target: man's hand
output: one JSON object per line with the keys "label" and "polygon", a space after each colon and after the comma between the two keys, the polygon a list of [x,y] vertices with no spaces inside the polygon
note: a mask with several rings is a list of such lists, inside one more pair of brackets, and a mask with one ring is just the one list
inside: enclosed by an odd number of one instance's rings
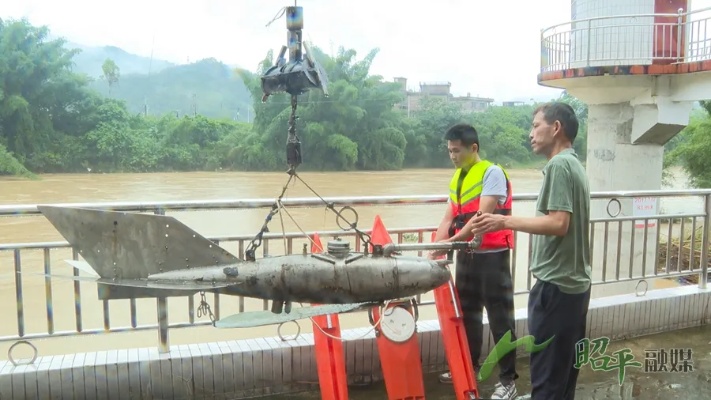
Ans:
{"label": "man's hand", "polygon": [[504,229],[505,222],[507,217],[499,214],[483,213],[485,214],[478,215],[472,218],[467,224],[464,229],[469,230],[474,236],[497,231]]}
{"label": "man's hand", "polygon": [[448,250],[433,250],[429,252],[427,258],[431,260],[434,260],[439,258],[447,254]]}
{"label": "man's hand", "polygon": [[[428,252],[427,258],[431,260],[433,260],[445,255],[446,255],[449,250],[443,249],[439,249],[441,250],[432,250]],[[450,242],[450,239],[445,239],[435,242],[436,243],[445,243]]]}

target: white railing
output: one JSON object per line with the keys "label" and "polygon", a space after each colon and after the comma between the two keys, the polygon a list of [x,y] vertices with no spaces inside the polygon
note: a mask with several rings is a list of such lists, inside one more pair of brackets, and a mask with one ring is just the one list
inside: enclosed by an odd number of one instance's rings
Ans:
{"label": "white railing", "polygon": [[[594,272],[594,285],[624,282],[641,282],[649,279],[690,277],[698,280],[698,285],[705,289],[708,275],[709,220],[711,203],[711,190],[685,190],[679,191],[612,192],[592,193],[593,203],[608,211],[606,217],[593,219],[591,226],[592,263]],[[15,332],[0,337],[0,342],[94,334],[159,329],[160,350],[168,349],[168,329],[210,325],[205,316],[201,322],[195,319],[195,296],[155,300],[150,299],[114,300],[112,309],[131,316],[129,325],[117,326],[111,317],[109,301],[97,299],[96,292],[82,293],[82,286],[96,284],[73,282],[73,321],[66,320],[72,313],[62,313],[58,322],[54,312],[57,300],[67,304],[69,299],[56,296],[58,283],[67,281],[50,279],[55,264],[68,268],[62,260],[69,257],[79,259],[78,253],[65,242],[0,244],[0,259],[9,261],[1,264],[0,269],[6,276],[14,275],[14,295],[5,292],[2,300],[16,302],[16,316],[6,315],[6,326],[17,324]],[[178,211],[198,211],[270,208],[274,204],[272,199],[242,199],[238,200],[210,201],[70,204],[90,208],[165,214]],[[446,196],[390,196],[386,197],[345,197],[324,199],[335,206],[372,207],[412,205],[445,205]],[[636,215],[618,211],[631,208],[635,199],[666,199],[672,198],[701,199],[702,206],[696,212],[687,208],[683,214],[659,213]],[[517,232],[511,264],[515,295],[524,294],[530,290],[534,279],[528,271],[531,236]],[[229,313],[268,309],[268,302],[216,294],[209,299],[216,319],[224,312],[222,299],[228,300]],[[277,246],[286,240],[286,253],[299,250],[309,240],[301,232],[284,234],[268,233],[263,236],[262,255],[270,254],[270,243],[276,240]],[[389,229],[395,242],[429,242],[431,233],[437,229],[433,226]],[[0,217],[11,218],[34,215],[42,218],[35,205],[0,206]],[[253,234],[209,238],[224,247],[232,245],[241,257]],[[350,239],[355,251],[361,251],[361,239],[351,231],[318,231],[325,240],[337,236]],[[323,200],[316,198],[292,198],[283,201],[283,205],[290,208],[323,206]],[[34,278],[36,286],[44,286],[44,302],[36,302],[41,293],[25,293],[22,287]],[[23,265],[23,255],[42,251],[42,266]],[[150,313],[158,318],[156,324],[138,324],[137,313],[145,314],[147,307],[154,308]],[[516,194],[514,208],[522,202],[532,203],[537,198],[536,194]],[[667,236],[667,243],[678,237],[678,248],[663,247],[662,235]],[[419,305],[433,304],[418,298]],[[70,296],[71,288],[65,287],[64,295]],[[33,299],[32,305],[26,304],[27,295]],[[27,321],[31,321],[34,328],[27,328]],[[686,235],[688,224],[692,227],[690,234]],[[168,310],[174,317],[168,322]],[[57,324],[66,328],[57,329]],[[640,222],[644,228],[636,227]]]}
{"label": "white railing", "polygon": [[684,63],[711,60],[711,7],[686,13],[682,10],[675,14],[635,14],[589,18],[566,22],[541,30],[541,72],[558,71],[577,68]]}

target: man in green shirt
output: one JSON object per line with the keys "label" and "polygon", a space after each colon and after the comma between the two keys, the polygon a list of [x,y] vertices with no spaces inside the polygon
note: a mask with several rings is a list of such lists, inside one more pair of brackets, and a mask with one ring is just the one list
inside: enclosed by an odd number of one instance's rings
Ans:
{"label": "man in green shirt", "polygon": [[589,229],[590,219],[590,195],[586,172],[572,147],[578,131],[578,122],[574,110],[566,103],[554,102],[540,106],[535,110],[530,138],[533,152],[544,156],[549,160],[543,170],[544,179],[537,202],[537,216],[532,218],[491,214],[485,214],[471,219],[469,227],[474,235],[505,229],[526,232],[533,235],[530,270],[537,280],[529,295],[528,315],[529,331],[538,345],[554,336],[546,349],[530,355],[532,399],[556,399],[565,400],[574,399],[578,371],[575,367],[575,348],[578,341],[584,338],[591,286],[590,245]]}

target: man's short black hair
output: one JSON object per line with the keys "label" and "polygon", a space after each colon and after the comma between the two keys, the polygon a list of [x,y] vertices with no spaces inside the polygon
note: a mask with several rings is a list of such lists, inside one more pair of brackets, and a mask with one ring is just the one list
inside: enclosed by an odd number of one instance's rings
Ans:
{"label": "man's short black hair", "polygon": [[466,124],[457,124],[448,129],[444,136],[444,140],[459,140],[464,145],[468,147],[473,146],[471,145],[476,144],[478,149],[480,148],[478,136],[478,132],[476,130],[472,125]]}
{"label": "man's short black hair", "polygon": [[573,108],[569,104],[562,102],[550,102],[539,106],[534,110],[533,114],[534,118],[538,112],[542,112],[544,120],[549,124],[553,124],[556,120],[560,122],[563,132],[569,140],[571,144],[573,144],[578,132],[579,124],[577,117]]}

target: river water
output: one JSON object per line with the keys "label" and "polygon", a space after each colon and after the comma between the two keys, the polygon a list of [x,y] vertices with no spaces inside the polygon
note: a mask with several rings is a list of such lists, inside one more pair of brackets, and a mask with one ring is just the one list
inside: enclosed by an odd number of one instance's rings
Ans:
{"label": "river water", "polygon": [[[94,202],[156,201],[275,198],[289,177],[285,173],[194,172],[189,173],[121,174],[77,174],[45,175],[36,181],[5,179],[0,181],[0,205]],[[447,169],[384,172],[300,173],[301,178],[322,196],[429,195],[447,193],[452,170]],[[255,210],[188,212],[169,213],[205,236],[252,235],[260,229],[268,209]],[[40,340],[34,341],[41,355],[154,346],[159,342],[156,330],[138,332]],[[47,332],[47,293],[43,274],[43,250],[22,251],[22,277],[26,333]],[[444,212],[444,205],[372,207],[357,208],[360,228],[371,229],[375,215],[380,215],[387,228],[436,226]],[[19,243],[64,240],[42,216],[14,216],[0,219],[0,243]],[[0,336],[17,334],[14,261],[12,252],[0,252],[0,310],[6,318],[0,328]],[[170,345],[261,336],[275,336],[277,332],[275,325],[255,329],[221,330],[210,327],[170,330]],[[75,330],[73,282],[53,278],[51,288],[54,331]],[[336,217],[323,207],[288,210],[298,224],[285,217],[284,228],[286,232],[337,230]],[[84,329],[99,329],[103,327],[102,303],[97,300],[95,283],[81,283],[82,321]],[[542,177],[538,169],[509,170],[516,193],[538,193]],[[516,290],[525,289],[527,282],[527,240],[519,240],[516,267]],[[110,326],[130,326],[128,300],[110,301]],[[137,300],[138,325],[156,323],[155,299]],[[72,257],[69,251],[53,250],[50,255],[50,266],[53,274],[69,275],[73,271],[63,260]],[[169,316],[171,322],[189,320],[186,298],[169,298]],[[341,316],[342,329],[369,325],[364,312]],[[312,197],[313,193],[300,181],[289,186],[285,197]],[[222,317],[237,311],[237,299],[222,296],[220,304]],[[533,202],[515,202],[514,214],[533,215]],[[629,287],[613,289],[597,287],[595,296],[630,291]],[[245,303],[247,311],[262,310],[262,300],[247,299]],[[279,240],[270,243],[270,255],[284,254],[284,248]],[[436,319],[434,307],[422,307],[421,319]],[[281,220],[276,216],[270,224],[271,232],[282,232]],[[526,307],[526,295],[516,297],[516,308]],[[301,332],[311,332],[310,321],[300,321]],[[293,324],[286,324],[281,333],[292,334],[296,330]],[[0,351],[5,351],[13,342],[0,342]],[[236,244],[226,244],[225,248],[238,254]],[[685,179],[677,179],[674,186],[686,187]],[[683,204],[671,202],[665,207],[678,208]],[[303,241],[294,243],[294,249],[300,249]],[[422,299],[432,299],[428,293]]]}

